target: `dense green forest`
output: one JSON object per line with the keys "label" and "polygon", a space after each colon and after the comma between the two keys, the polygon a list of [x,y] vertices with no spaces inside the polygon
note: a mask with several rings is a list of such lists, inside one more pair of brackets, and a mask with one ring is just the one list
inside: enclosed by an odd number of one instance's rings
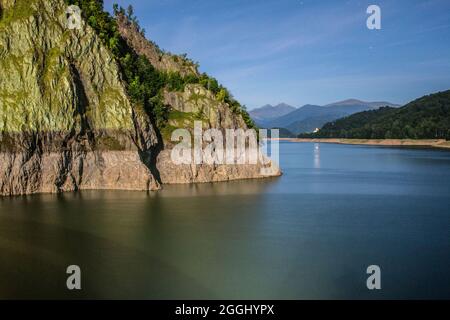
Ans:
{"label": "dense green forest", "polygon": [[[249,128],[254,128],[255,126],[244,106],[234,99],[228,90],[218,83],[216,79],[204,73],[198,76],[195,75],[183,76],[176,72],[167,73],[156,70],[153,66],[145,57],[137,55],[120,35],[116,21],[109,13],[104,10],[103,0],[66,0],[66,3],[76,5],[81,8],[83,17],[96,32],[103,41],[109,48],[119,63],[123,73],[127,86],[128,93],[134,102],[144,107],[145,111],[149,113],[155,119],[156,123],[160,128],[164,127],[167,121],[170,110],[163,104],[161,95],[162,89],[166,87],[175,91],[183,91],[185,85],[191,83],[200,84],[214,93],[219,101],[226,102],[234,113],[241,115]],[[125,14],[129,20],[137,26],[144,35],[145,31],[140,27],[131,5],[126,10],[114,3],[114,14]],[[179,57],[188,61],[185,55]]]}
{"label": "dense green forest", "polygon": [[311,134],[302,134],[298,136],[302,138],[344,138],[367,139],[445,139],[450,140],[450,90],[425,96],[409,103],[401,108],[382,107],[380,109],[362,112],[325,124],[319,132]]}

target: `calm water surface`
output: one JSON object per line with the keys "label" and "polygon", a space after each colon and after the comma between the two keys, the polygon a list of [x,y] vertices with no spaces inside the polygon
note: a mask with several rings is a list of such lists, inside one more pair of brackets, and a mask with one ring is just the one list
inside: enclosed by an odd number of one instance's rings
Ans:
{"label": "calm water surface", "polygon": [[[281,143],[281,164],[285,175],[277,179],[183,186],[171,186],[157,193],[101,191],[6,198],[0,198],[0,298],[202,298],[227,299],[430,298],[450,298],[450,152],[418,149],[403,149],[325,144],[289,143]],[[82,270],[82,292],[69,292],[65,287],[67,265],[78,264]],[[366,267],[373,264],[380,265],[382,273],[382,290],[374,292],[366,289]]]}

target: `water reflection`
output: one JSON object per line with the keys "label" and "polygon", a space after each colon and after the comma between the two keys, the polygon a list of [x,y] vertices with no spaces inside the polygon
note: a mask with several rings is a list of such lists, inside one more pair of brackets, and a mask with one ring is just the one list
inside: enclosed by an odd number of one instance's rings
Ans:
{"label": "water reflection", "polygon": [[314,143],[314,168],[316,169],[320,169],[320,144],[316,143],[315,145]]}
{"label": "water reflection", "polygon": [[247,180],[242,180],[225,182],[215,183],[207,183],[187,185],[165,185],[162,191],[153,195],[157,197],[195,197],[221,195],[244,195],[261,194],[267,191],[268,189],[279,181],[279,177],[273,177],[275,178]]}
{"label": "water reflection", "polygon": [[[281,143],[281,159],[284,175],[278,178],[191,185],[171,185],[158,192],[98,191],[5,198],[0,198],[0,298],[100,298],[213,299],[386,298],[450,298],[450,244],[448,237],[450,226],[450,153],[418,150],[404,150],[334,145]],[[366,266],[375,262],[389,272],[383,274],[383,282],[395,284],[375,296],[365,288]],[[66,267],[75,263],[82,268],[82,292],[69,292],[65,289]]]}

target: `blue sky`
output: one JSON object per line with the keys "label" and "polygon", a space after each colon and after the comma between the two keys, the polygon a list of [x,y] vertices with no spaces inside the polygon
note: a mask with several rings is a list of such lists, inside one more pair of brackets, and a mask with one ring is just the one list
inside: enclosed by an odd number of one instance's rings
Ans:
{"label": "blue sky", "polygon": [[[269,103],[274,104],[285,102],[295,106],[306,104],[324,104],[349,98],[375,101],[384,100],[402,104],[426,94],[441,90],[450,89],[450,0],[434,0],[422,1],[406,0],[372,1],[262,0],[105,0],[105,7],[110,10],[114,1],[124,7],[131,3],[141,24],[146,30],[147,37],[153,40],[162,48],[174,53],[187,53],[190,58],[200,63],[201,70],[215,77],[230,90],[235,97],[250,109]],[[372,4],[380,5],[382,15],[382,30],[370,30],[366,28],[367,7]]]}

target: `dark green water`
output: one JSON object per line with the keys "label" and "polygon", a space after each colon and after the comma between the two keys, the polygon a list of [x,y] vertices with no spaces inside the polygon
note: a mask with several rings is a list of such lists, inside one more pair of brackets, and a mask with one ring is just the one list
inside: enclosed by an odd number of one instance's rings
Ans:
{"label": "dark green water", "polygon": [[[314,144],[282,143],[280,155],[284,176],[276,179],[186,186],[174,186],[157,193],[96,191],[58,195],[41,195],[0,199],[0,298],[223,298],[227,299],[428,298],[450,298],[450,152],[431,150],[386,148],[321,144],[317,151]],[[73,263],[82,268],[82,292],[71,292],[66,289],[66,267]],[[373,292],[366,288],[366,267],[373,264],[380,265],[382,274],[382,290]]]}

